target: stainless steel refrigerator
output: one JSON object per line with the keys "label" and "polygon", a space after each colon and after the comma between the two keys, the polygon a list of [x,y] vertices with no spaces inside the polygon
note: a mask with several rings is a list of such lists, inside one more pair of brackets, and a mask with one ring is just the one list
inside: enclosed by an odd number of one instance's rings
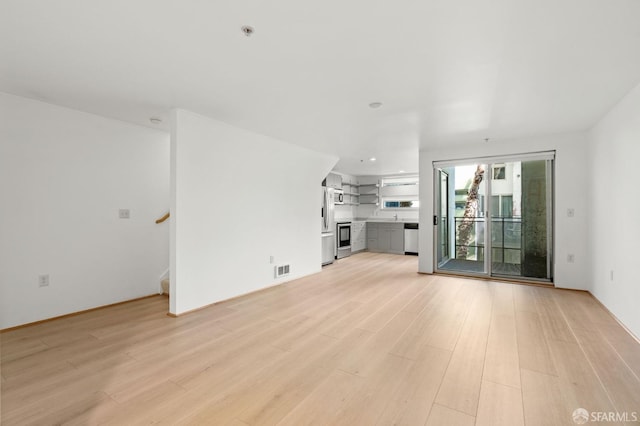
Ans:
{"label": "stainless steel refrigerator", "polygon": [[334,189],[332,188],[322,187],[322,211],[321,215],[322,223],[322,266],[333,263],[335,256],[334,252],[336,247],[335,238],[334,204]]}

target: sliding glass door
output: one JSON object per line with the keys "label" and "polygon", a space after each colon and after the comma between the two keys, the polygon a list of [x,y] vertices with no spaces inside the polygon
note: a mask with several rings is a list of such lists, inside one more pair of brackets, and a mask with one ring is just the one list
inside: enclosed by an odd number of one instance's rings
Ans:
{"label": "sliding glass door", "polygon": [[553,152],[518,157],[486,159],[482,162],[467,161],[434,163],[435,189],[434,223],[435,227],[436,271],[481,276],[497,276],[511,278],[552,281],[552,178]]}

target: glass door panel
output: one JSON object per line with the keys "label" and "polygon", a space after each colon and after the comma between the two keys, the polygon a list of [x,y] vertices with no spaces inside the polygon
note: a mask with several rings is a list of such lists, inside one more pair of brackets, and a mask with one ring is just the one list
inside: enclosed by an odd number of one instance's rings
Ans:
{"label": "glass door panel", "polygon": [[436,253],[437,259],[436,266],[440,267],[449,261],[449,230],[448,207],[449,181],[449,175],[444,171],[440,169],[436,172],[439,188],[436,209],[437,214],[434,220],[437,227],[436,248]]}
{"label": "glass door panel", "polygon": [[522,162],[522,276],[531,278],[544,279],[551,279],[551,211],[551,160],[545,160]]}
{"label": "glass door panel", "polygon": [[475,275],[484,275],[488,273],[488,259],[486,250],[488,233],[485,214],[487,186],[485,177],[487,166],[483,164],[448,167],[436,170],[436,178],[438,183],[436,199],[436,210],[438,214],[435,221],[437,228],[436,236],[437,254],[436,270],[444,272],[464,273]]}
{"label": "glass door panel", "polygon": [[551,160],[534,160],[532,161],[517,161],[491,165],[492,174],[491,185],[491,248],[492,258],[491,271],[492,275],[547,280],[551,280],[551,207]]}

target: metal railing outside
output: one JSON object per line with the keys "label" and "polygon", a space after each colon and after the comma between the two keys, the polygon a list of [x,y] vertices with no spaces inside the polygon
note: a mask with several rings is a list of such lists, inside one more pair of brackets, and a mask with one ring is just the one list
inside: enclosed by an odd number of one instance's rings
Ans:
{"label": "metal railing outside", "polygon": [[[491,233],[492,261],[502,263],[521,264],[522,240],[522,217],[509,217],[495,216],[491,218]],[[471,243],[463,245],[469,248],[466,260],[473,260],[480,261],[484,259],[484,247],[485,218],[481,217],[473,218],[456,217],[454,230],[455,252],[457,259],[458,247],[464,246],[458,242],[458,230],[461,223],[471,221],[473,222],[473,228],[471,234]]]}

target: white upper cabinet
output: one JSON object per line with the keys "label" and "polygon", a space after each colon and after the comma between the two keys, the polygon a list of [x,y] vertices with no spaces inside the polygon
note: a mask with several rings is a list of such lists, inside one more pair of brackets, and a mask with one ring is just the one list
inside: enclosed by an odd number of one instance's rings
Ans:
{"label": "white upper cabinet", "polygon": [[326,178],[325,182],[325,186],[328,187],[336,189],[343,189],[342,178],[342,176],[334,173],[329,173]]}

